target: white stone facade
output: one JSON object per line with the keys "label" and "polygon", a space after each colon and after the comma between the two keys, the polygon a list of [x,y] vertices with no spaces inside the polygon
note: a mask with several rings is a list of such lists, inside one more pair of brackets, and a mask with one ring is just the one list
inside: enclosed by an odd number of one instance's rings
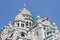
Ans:
{"label": "white stone facade", "polygon": [[24,8],[21,10],[19,10],[18,14],[15,18],[13,22],[10,21],[6,27],[5,25],[0,34],[0,40],[60,40],[60,34],[57,27],[55,23],[52,23],[52,25],[48,17],[46,15],[43,19],[41,18],[39,17],[41,16],[37,16],[36,21],[37,19],[37,24],[35,26],[34,20],[30,12],[26,9],[26,5],[24,3]]}

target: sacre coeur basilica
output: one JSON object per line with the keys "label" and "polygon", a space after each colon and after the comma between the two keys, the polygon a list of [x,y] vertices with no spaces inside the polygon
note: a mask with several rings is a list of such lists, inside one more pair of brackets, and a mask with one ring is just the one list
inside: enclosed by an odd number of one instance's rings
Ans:
{"label": "sacre coeur basilica", "polygon": [[15,18],[13,22],[10,21],[8,24],[9,25],[4,26],[0,33],[0,40],[60,40],[60,33],[57,26],[55,22],[51,23],[49,18],[47,17],[49,16],[44,16],[43,18],[39,18],[41,17],[39,16],[36,17],[36,21],[37,21],[35,25],[34,18],[32,16],[31,12],[28,11],[26,7],[26,4],[24,4],[24,6],[22,10],[19,9],[18,14]]}

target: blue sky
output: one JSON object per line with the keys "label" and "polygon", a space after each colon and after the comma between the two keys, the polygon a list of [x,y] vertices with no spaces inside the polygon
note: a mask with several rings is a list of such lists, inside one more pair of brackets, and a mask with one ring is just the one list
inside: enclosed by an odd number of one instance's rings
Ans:
{"label": "blue sky", "polygon": [[0,29],[1,29],[6,25],[10,22],[8,21],[13,21],[15,17],[18,13],[18,10],[23,8],[23,4],[25,3],[27,8],[31,13],[33,16],[36,22],[36,16],[39,15],[40,15],[41,19],[42,18],[47,15],[48,17],[49,15],[49,19],[50,17],[51,22],[55,22],[57,25],[60,32],[60,24],[59,26],[60,22],[60,0],[0,0]]}

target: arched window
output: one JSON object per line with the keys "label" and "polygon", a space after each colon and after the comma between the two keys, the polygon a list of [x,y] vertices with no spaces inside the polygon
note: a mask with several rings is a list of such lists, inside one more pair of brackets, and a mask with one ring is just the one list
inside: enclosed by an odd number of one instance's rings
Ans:
{"label": "arched window", "polygon": [[19,27],[19,23],[17,23],[18,28]]}
{"label": "arched window", "polygon": [[28,26],[28,20],[26,23],[26,26]]}
{"label": "arched window", "polygon": [[24,17],[26,16],[24,15],[23,15]]}
{"label": "arched window", "polygon": [[25,16],[28,17],[28,15]]}
{"label": "arched window", "polygon": [[25,37],[25,33],[23,32],[21,32],[21,36],[24,37]]}
{"label": "arched window", "polygon": [[21,24],[21,27],[24,27],[24,24]]}
{"label": "arched window", "polygon": [[31,26],[31,22],[29,22],[29,26]]}

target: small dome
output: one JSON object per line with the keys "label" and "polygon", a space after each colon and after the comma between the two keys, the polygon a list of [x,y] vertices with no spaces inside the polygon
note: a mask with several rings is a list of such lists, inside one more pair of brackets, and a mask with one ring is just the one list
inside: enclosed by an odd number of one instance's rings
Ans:
{"label": "small dome", "polygon": [[37,18],[40,18],[40,16],[37,16]]}
{"label": "small dome", "polygon": [[55,21],[54,23],[53,21],[53,25],[56,25]]}
{"label": "small dome", "polygon": [[19,14],[21,11],[21,9],[19,9]]}
{"label": "small dome", "polygon": [[14,22],[15,21],[20,21],[18,20],[24,21],[25,20],[23,16],[20,14],[18,14],[15,18]]}

